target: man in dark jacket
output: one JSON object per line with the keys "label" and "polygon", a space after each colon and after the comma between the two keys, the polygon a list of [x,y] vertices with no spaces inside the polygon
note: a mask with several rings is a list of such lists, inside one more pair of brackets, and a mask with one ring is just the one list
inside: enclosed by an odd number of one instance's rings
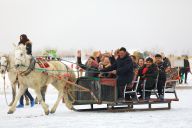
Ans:
{"label": "man in dark jacket", "polygon": [[[147,58],[146,61],[146,65],[142,65],[144,66],[140,68],[138,74],[139,77],[140,75],[140,81],[138,90],[141,95],[140,98],[143,98],[142,95],[143,97],[142,93],[143,93],[142,91],[143,87],[141,85],[143,84],[144,80],[146,80],[145,87],[146,90],[150,90],[154,89],[156,82],[156,81],[158,74],[158,69],[156,65],[156,64],[153,63],[153,59],[151,58]],[[145,92],[145,99],[148,100],[150,99],[151,93],[152,92]]]}
{"label": "man in dark jacket", "polygon": [[158,83],[157,86],[159,98],[162,100],[164,99],[164,93],[163,95],[164,89],[164,88],[166,80],[166,72],[165,72],[168,67],[169,67],[168,63],[165,63],[163,60],[162,56],[160,54],[156,54],[155,57],[155,61],[158,67],[159,71]]}
{"label": "man in dark jacket", "polygon": [[187,78],[188,74],[190,71],[190,65],[188,60],[188,56],[185,56],[184,61],[184,66],[183,70],[185,75],[185,84],[187,84]]}
{"label": "man in dark jacket", "polygon": [[128,85],[132,82],[134,74],[133,69],[133,63],[131,58],[127,53],[126,49],[123,47],[121,48],[120,48],[119,52],[119,56],[117,60],[112,64],[113,65],[109,67],[101,70],[101,72],[105,72],[114,71],[112,72],[116,73],[117,77],[117,83],[118,95],[118,99],[122,99],[124,98],[124,94],[123,93],[125,85],[128,84]]}

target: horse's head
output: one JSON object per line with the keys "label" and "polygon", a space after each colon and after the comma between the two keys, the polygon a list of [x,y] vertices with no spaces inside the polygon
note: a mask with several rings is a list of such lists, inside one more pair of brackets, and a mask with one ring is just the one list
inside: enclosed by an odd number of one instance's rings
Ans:
{"label": "horse's head", "polygon": [[26,46],[21,44],[21,45],[15,47],[15,66],[16,68],[23,67],[29,65],[30,60],[31,56],[27,55]]}
{"label": "horse's head", "polygon": [[0,59],[0,73],[3,74],[7,71],[8,65],[8,57],[4,56],[1,56]]}

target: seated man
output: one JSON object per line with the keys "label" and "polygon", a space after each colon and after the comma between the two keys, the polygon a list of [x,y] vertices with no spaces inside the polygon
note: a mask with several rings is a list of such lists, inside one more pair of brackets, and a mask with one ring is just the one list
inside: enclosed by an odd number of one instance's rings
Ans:
{"label": "seated man", "polygon": [[169,64],[163,61],[163,59],[161,55],[160,54],[156,54],[155,57],[155,62],[158,67],[159,71],[158,83],[157,86],[159,98],[162,100],[164,99],[164,93],[163,95],[164,89],[164,88],[166,80],[166,71],[169,66]]}
{"label": "seated man", "polygon": [[[146,90],[150,90],[154,89],[156,82],[156,81],[158,74],[158,70],[157,66],[153,63],[153,59],[151,58],[147,58],[146,61],[146,65],[144,65],[144,67],[139,70],[139,72],[138,76],[140,76],[141,80],[140,78],[140,82],[138,90],[141,95],[140,99],[141,98],[143,98],[142,96],[143,92],[142,91],[143,87],[142,85],[144,81],[145,80],[146,80],[145,87]],[[145,92],[145,97],[143,97],[147,100],[149,100],[151,95],[151,92]]]}

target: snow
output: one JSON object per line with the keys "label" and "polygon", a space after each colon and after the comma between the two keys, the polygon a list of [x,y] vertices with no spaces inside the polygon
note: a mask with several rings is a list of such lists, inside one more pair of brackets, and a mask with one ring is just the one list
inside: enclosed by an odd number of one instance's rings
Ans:
{"label": "snow", "polygon": [[[191,100],[192,88],[192,77],[190,76],[188,85],[181,85],[177,87],[177,91],[180,101],[178,102],[172,102],[172,110],[147,111],[127,112],[120,112],[116,113],[110,112],[78,112],[72,111],[67,109],[63,103],[60,103],[57,110],[55,114],[51,114],[47,116],[44,114],[43,110],[40,105],[36,105],[32,108],[26,105],[24,108],[16,109],[15,113],[9,116],[7,113],[9,107],[6,104],[3,92],[3,80],[1,77],[0,80],[0,128],[62,128],[60,127],[67,128],[84,128],[82,127],[91,128],[142,128],[148,128],[146,127],[155,128],[153,127],[160,128],[192,128],[192,104]],[[46,97],[48,106],[50,110],[53,104],[57,97],[57,91],[50,86],[47,93]],[[6,90],[9,102],[11,98],[11,89],[8,80],[6,80]],[[30,91],[35,97],[34,91],[30,90]],[[89,107],[88,105],[84,107]]]}

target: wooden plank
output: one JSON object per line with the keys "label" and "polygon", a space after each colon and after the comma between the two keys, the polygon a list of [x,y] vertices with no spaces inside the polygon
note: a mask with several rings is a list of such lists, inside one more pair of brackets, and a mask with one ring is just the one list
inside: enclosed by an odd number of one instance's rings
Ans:
{"label": "wooden plank", "polygon": [[76,101],[72,104],[75,105],[83,105],[96,104],[100,104],[102,103],[98,101],[98,102],[94,100],[79,100],[77,101]]}
{"label": "wooden plank", "polygon": [[140,104],[155,104],[168,103],[172,101],[173,100],[163,100],[165,101],[157,100],[139,100],[139,102],[135,101],[134,102],[132,101],[119,101],[115,104],[135,104],[133,105]]}
{"label": "wooden plank", "polygon": [[101,78],[100,80],[100,84],[103,85],[107,86],[111,86],[115,87],[116,85],[116,79],[108,78]]}

